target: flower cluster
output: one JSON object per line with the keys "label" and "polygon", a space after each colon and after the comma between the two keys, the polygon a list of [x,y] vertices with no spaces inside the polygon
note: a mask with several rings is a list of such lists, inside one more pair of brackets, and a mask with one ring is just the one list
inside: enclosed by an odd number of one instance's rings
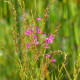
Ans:
{"label": "flower cluster", "polygon": [[[27,49],[29,49],[31,45],[35,44],[36,45],[40,44],[40,42],[38,40],[38,35],[40,35],[44,33],[42,32],[41,31],[37,25],[36,28],[35,26],[33,30],[31,29],[26,30],[25,33],[25,34],[29,36],[29,37],[32,36],[32,44],[28,44],[30,43],[26,44],[27,45]],[[53,43],[54,35],[52,35],[52,32],[47,39],[46,37],[44,42],[43,40],[44,44],[44,47],[42,48],[46,49],[51,48],[49,46],[50,42],[52,44]],[[38,21],[42,20],[41,17],[36,18],[37,20]],[[50,55],[45,56],[48,58],[49,58],[52,56]],[[52,62],[56,62],[56,60],[54,59],[52,59]],[[43,34],[46,36],[46,33]]]}
{"label": "flower cluster", "polygon": [[45,39],[46,43],[44,48],[50,48],[48,47],[49,43],[53,43],[54,36],[52,34],[47,38]]}

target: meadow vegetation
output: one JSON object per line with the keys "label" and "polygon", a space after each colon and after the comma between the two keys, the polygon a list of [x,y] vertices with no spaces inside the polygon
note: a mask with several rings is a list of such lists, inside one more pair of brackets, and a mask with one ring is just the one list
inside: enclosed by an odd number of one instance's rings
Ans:
{"label": "meadow vegetation", "polygon": [[0,0],[0,80],[80,80],[80,26],[79,28],[80,22],[80,1],[78,0],[32,0]]}

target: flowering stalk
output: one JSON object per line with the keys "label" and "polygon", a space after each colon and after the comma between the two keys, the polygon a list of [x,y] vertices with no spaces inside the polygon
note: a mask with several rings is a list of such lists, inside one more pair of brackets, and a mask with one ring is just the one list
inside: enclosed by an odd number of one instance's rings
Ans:
{"label": "flowering stalk", "polygon": [[[21,57],[22,55],[22,60],[19,61],[21,61],[19,65],[20,72],[20,76],[22,80],[24,80],[26,78],[27,80],[30,79],[30,80],[35,79],[39,79],[40,76],[41,78],[41,80],[42,80],[46,77],[45,75],[48,71],[49,64],[52,64],[58,60],[54,59],[54,56],[49,53],[50,54],[45,54],[45,51],[50,48],[50,44],[53,44],[53,40],[55,39],[55,35],[58,30],[57,29],[59,28],[56,29],[55,34],[50,33],[48,37],[47,38],[46,32],[43,32],[41,28],[43,27],[44,24],[45,26],[45,21],[46,21],[48,16],[48,12],[50,5],[46,8],[45,12],[44,17],[43,19],[41,16],[36,18],[36,22],[34,19],[36,17],[32,15],[32,19],[30,20],[30,24],[28,25],[27,23],[26,28],[24,26],[26,25],[24,24],[26,20],[23,21],[23,30],[20,32],[22,32],[20,36],[19,34],[20,37],[18,37],[22,40],[21,42],[21,46],[20,44],[22,52],[21,55],[22,53]],[[38,25],[34,24],[36,23],[37,20],[37,23],[42,23],[42,25]],[[20,5],[21,5],[19,0],[18,0]],[[22,6],[21,8],[23,9]],[[24,13],[23,15],[25,16]]]}

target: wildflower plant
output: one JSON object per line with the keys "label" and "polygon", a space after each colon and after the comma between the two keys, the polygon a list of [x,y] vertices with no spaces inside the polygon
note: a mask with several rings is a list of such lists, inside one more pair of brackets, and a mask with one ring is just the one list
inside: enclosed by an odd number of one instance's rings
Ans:
{"label": "wildflower plant", "polygon": [[[53,35],[52,33],[51,33],[47,35],[47,33],[45,32],[43,32],[43,28],[45,25],[45,21],[48,20],[48,16],[49,10],[50,7],[53,2],[53,0],[52,1],[47,7],[45,11],[44,12],[43,16],[37,16],[37,17],[33,14],[32,14],[32,18],[29,20],[29,24],[27,23],[25,15],[25,10],[24,1],[22,5],[21,2],[18,0],[18,2],[20,6],[23,13],[23,22],[21,24],[21,31],[20,35],[17,31],[18,27],[17,29],[17,23],[16,19],[17,15],[16,11],[13,5],[9,2],[8,2],[12,7],[14,15],[15,27],[13,31],[14,38],[15,42],[16,51],[18,56],[19,56],[20,54],[21,58],[18,57],[18,71],[19,69],[20,78],[23,80],[44,80],[45,78],[49,79],[49,72],[48,70],[49,64],[53,64],[53,63],[58,61],[54,58],[56,54],[56,53],[50,51],[50,52],[46,54],[46,50],[50,48],[50,44],[52,44],[53,43],[55,38],[55,34],[57,34],[58,30],[61,25],[56,28]],[[32,13],[32,11],[30,12]],[[38,22],[38,26],[37,24]],[[20,44],[19,42],[20,40]],[[59,50],[58,52],[60,52]]]}

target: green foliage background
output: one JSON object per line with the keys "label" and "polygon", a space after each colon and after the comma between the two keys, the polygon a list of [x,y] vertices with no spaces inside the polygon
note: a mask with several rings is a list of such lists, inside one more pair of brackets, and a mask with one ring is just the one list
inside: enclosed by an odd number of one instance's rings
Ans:
{"label": "green foliage background", "polygon": [[[79,57],[80,53],[80,1],[78,0],[55,0],[53,4],[50,8],[49,11],[49,18],[47,22],[46,20],[46,25],[44,29],[47,33],[54,33],[55,28],[61,23],[62,26],[60,28],[58,34],[57,34],[52,46],[51,44],[51,46],[50,50],[54,51],[60,49],[58,50],[66,51],[68,54],[67,65],[66,67],[72,79],[73,79],[73,75],[74,61],[75,63],[78,55]],[[4,0],[0,0],[0,80],[20,80],[20,79],[17,73],[16,68],[17,70],[16,57],[17,59],[15,50],[13,37],[12,30],[14,28],[14,24],[13,17],[11,13],[11,6],[7,3],[4,2]],[[50,1],[48,0],[36,0],[36,14],[37,12],[36,18],[38,15],[42,16],[44,12],[43,12],[46,8]],[[18,14],[17,21],[19,22],[17,26],[18,26],[18,31],[20,34],[20,28],[21,22],[23,19],[22,13],[21,11],[17,0],[8,0],[11,1],[13,5],[14,5],[16,10]],[[31,8],[34,14],[35,11],[34,7],[34,0],[24,0],[25,4],[26,14],[26,18],[29,17],[31,17]],[[56,61],[56,66],[61,66],[61,64],[63,61],[62,55],[57,55],[56,57],[57,63]],[[63,71],[65,78],[61,79],[64,80],[68,80],[67,76],[64,70]],[[53,72],[52,71],[53,75],[57,76],[56,69]],[[78,80],[80,79],[80,73],[78,76]],[[29,21],[28,19],[27,21]],[[55,78],[54,80],[56,80]]]}

